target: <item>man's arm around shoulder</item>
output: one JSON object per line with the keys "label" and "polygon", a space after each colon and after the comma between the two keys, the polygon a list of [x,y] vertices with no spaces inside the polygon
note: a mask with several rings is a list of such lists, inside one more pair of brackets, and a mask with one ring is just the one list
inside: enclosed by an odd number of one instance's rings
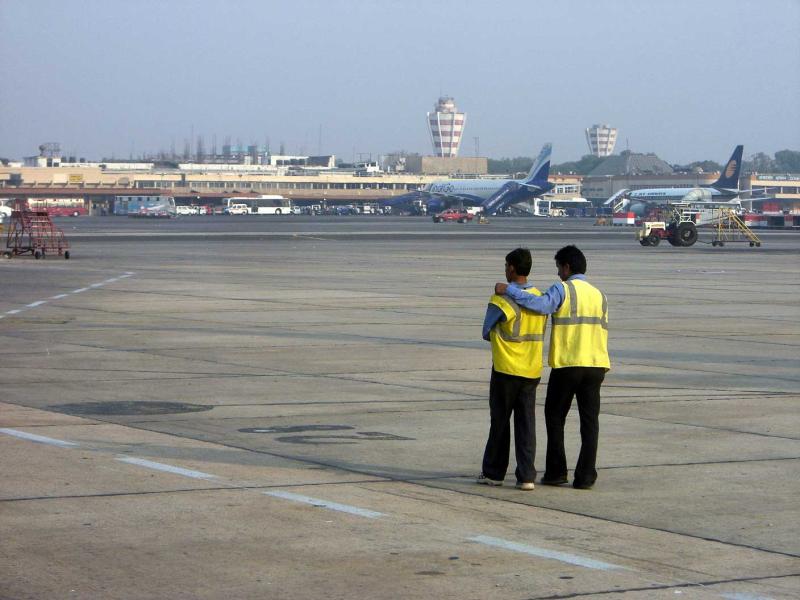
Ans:
{"label": "man's arm around shoulder", "polygon": [[520,306],[527,309],[540,314],[551,314],[557,311],[563,302],[565,296],[562,282],[557,282],[545,291],[540,297],[526,292],[515,284],[496,283],[495,288],[495,293],[501,295],[505,294],[511,298]]}

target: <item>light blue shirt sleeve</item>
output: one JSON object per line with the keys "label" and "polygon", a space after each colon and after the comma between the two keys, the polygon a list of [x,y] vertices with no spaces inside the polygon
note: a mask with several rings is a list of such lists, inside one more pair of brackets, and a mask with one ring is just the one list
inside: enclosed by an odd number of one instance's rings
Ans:
{"label": "light blue shirt sleeve", "polygon": [[563,285],[560,281],[550,287],[540,296],[536,296],[525,292],[515,284],[510,284],[507,289],[506,294],[522,307],[539,314],[548,315],[556,312],[563,302],[565,297]]}
{"label": "light blue shirt sleeve", "polygon": [[489,335],[492,328],[499,322],[505,320],[505,315],[499,307],[493,304],[488,304],[483,325],[482,334],[483,339],[489,341],[490,339]]}

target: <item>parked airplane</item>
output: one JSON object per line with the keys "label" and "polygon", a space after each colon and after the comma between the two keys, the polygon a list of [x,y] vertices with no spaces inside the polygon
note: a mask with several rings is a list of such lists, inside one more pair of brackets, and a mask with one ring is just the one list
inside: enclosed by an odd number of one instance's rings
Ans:
{"label": "parked airplane", "polygon": [[739,194],[744,193],[752,193],[752,190],[742,190],[738,189],[743,151],[743,145],[737,145],[718,179],[710,185],[691,188],[671,187],[648,188],[635,190],[625,189],[619,191],[610,197],[604,204],[613,206],[614,213],[626,209],[641,215],[649,204],[673,204],[678,203],[695,204],[728,205],[739,206],[741,201]]}
{"label": "parked airplane", "polygon": [[426,185],[422,190],[408,194],[383,202],[384,205],[395,206],[409,203],[416,200],[425,202],[429,212],[441,210],[448,201],[455,201],[467,206],[480,206],[485,214],[493,214],[507,206],[537,197],[551,190],[555,186],[548,182],[552,145],[546,142],[525,180],[493,179],[485,178],[440,180]]}

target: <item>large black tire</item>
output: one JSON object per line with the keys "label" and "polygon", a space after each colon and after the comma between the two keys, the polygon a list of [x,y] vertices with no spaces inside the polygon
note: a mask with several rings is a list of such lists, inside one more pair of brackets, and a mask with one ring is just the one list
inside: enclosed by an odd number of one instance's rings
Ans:
{"label": "large black tire", "polygon": [[36,260],[42,259],[43,254],[39,249],[35,249],[33,255]]}
{"label": "large black tire", "polygon": [[651,246],[658,246],[660,242],[660,238],[658,235],[654,234],[651,233],[648,237],[650,247]]}
{"label": "large black tire", "polygon": [[639,240],[641,246],[649,246],[650,244],[649,239],[646,237]]}
{"label": "large black tire", "polygon": [[688,247],[694,245],[698,239],[698,235],[696,227],[693,223],[687,222],[683,222],[678,225],[675,236],[679,242],[679,245]]}

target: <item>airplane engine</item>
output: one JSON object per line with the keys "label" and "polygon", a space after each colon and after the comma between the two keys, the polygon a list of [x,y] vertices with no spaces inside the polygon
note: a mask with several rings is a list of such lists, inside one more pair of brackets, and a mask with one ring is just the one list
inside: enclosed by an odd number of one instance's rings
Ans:
{"label": "airplane engine", "polygon": [[681,200],[683,202],[690,203],[707,202],[711,201],[713,197],[711,191],[708,189],[698,188],[694,188],[689,191]]}

